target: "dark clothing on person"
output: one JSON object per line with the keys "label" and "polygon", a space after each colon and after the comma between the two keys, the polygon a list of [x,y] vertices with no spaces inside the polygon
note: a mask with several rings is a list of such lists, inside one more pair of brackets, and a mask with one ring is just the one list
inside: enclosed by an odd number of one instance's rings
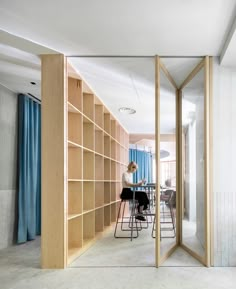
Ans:
{"label": "dark clothing on person", "polygon": [[[145,210],[147,209],[149,204],[149,200],[145,191],[143,191],[135,190],[135,198],[138,202],[138,211],[140,206],[143,206],[143,210]],[[133,195],[134,191],[129,188],[123,188],[123,189],[120,196],[122,200],[123,199],[125,200],[129,199],[133,199]]]}

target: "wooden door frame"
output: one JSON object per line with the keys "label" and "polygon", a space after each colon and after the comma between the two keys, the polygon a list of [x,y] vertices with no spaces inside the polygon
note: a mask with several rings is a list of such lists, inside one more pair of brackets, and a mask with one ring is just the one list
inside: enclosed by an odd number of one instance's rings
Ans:
{"label": "wooden door frame", "polygon": [[179,152],[178,154],[179,148],[179,143],[178,139],[179,135],[178,131],[179,129],[178,122],[179,124],[178,101],[179,98],[178,93],[178,87],[175,82],[171,75],[162,62],[159,56],[155,56],[155,69],[156,73],[155,82],[155,110],[156,120],[155,124],[156,124],[155,128],[156,140],[156,208],[160,208],[160,147],[160,142],[161,138],[160,127],[160,72],[162,71],[166,77],[172,85],[175,90],[176,114],[176,134],[175,132],[176,138],[176,242],[162,257],[160,254],[160,210],[156,210],[156,267],[159,267],[175,250],[179,244],[179,235],[180,237],[179,230],[179,197],[178,199],[179,191]]}
{"label": "wooden door frame", "polygon": [[[168,71],[163,64],[160,56],[155,56],[155,112],[156,118],[155,123],[156,145],[156,207],[160,208],[160,139],[160,73],[161,69],[172,84],[176,90],[176,243],[167,253],[160,257],[160,210],[156,210],[156,267],[158,267],[172,254],[179,245],[195,258],[208,267],[213,265],[213,220],[212,216],[213,208],[212,204],[213,200],[212,191],[212,120],[212,57],[205,56],[185,79],[182,84],[178,87]],[[203,258],[198,255],[182,243],[182,225],[183,203],[183,170],[182,157],[183,157],[182,146],[182,90],[194,77],[204,66],[204,135],[205,141],[204,148],[205,152],[204,175],[205,207],[205,235],[206,245],[205,254]]]}
{"label": "wooden door frame", "polygon": [[205,228],[205,253],[203,257],[199,255],[195,252],[183,244],[182,235],[182,223],[180,218],[180,246],[188,252],[192,256],[202,263],[204,265],[208,267],[212,264],[211,260],[213,256],[212,246],[213,242],[212,237],[212,231],[213,225],[211,219],[212,205],[211,207],[212,199],[212,116],[210,106],[211,108],[212,90],[212,69],[209,68],[212,64],[212,60],[209,56],[205,56],[191,72],[180,86],[179,89],[179,113],[180,127],[179,131],[180,145],[179,155],[180,163],[180,207],[180,216],[184,215],[183,214],[183,165],[182,160],[183,156],[182,143],[182,126],[181,122],[182,118],[182,90],[197,74],[204,67],[204,153],[205,157],[204,168],[204,188],[205,220],[204,224]]}

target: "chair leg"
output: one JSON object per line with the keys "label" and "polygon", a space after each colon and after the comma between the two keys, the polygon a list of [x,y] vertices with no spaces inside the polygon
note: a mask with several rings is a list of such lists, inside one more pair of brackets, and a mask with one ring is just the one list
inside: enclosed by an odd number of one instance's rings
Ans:
{"label": "chair leg", "polygon": [[[115,239],[116,238],[130,238],[131,242],[133,238],[137,238],[139,234],[137,232],[142,229],[138,228],[136,219],[134,219],[135,217],[135,206],[132,206],[131,210],[131,214],[130,217],[126,217],[124,216],[125,208],[126,201],[129,201],[127,200],[121,200],[120,203],[117,216],[114,234]],[[117,231],[118,224],[121,224],[121,231],[126,231],[131,232],[130,235],[131,236],[118,236]],[[123,225],[125,224],[123,223],[129,224],[129,229],[125,229]],[[130,220],[127,222],[123,221],[128,218]],[[120,218],[120,212],[121,214],[121,220],[119,220]],[[123,211],[122,208],[122,203],[123,205]],[[122,214],[121,212],[122,210]],[[130,219],[131,217],[131,221]],[[131,223],[131,227],[130,225]],[[135,236],[134,234],[135,232]]]}
{"label": "chair leg", "polygon": [[[154,216],[153,224],[152,231],[152,235],[151,233],[152,238],[156,238],[156,235],[153,233],[156,232],[156,227],[155,229],[156,221],[156,217]],[[160,230],[160,242],[162,240],[161,229]]]}
{"label": "chair leg", "polygon": [[114,234],[115,239],[116,237],[116,235],[117,227],[119,219],[121,207],[122,202],[121,200],[119,207],[116,221],[115,229]]}
{"label": "chair leg", "polygon": [[121,229],[122,231],[126,231],[126,229],[123,229],[123,227],[124,223],[125,223],[127,222],[122,221],[128,217],[125,217],[124,215],[126,204],[126,202],[122,201],[121,204],[123,203],[122,217],[120,218],[122,218]]}
{"label": "chair leg", "polygon": [[171,215],[172,223],[174,233],[174,237],[176,233],[175,230],[175,226],[174,211],[172,205],[170,205],[170,211]]}
{"label": "chair leg", "polygon": [[155,238],[154,231],[157,231],[155,229],[155,225],[156,217],[154,217],[152,229],[152,235],[151,233],[152,238]]}
{"label": "chair leg", "polygon": [[[160,222],[163,224],[172,224],[172,229],[171,227],[167,227],[160,229],[163,231],[173,231],[173,235],[165,236],[161,237],[164,238],[174,238],[176,235],[175,229],[175,225],[174,214],[171,202],[168,202],[169,213],[163,212],[163,220]],[[171,221],[169,220],[168,219],[168,218],[172,220]]]}

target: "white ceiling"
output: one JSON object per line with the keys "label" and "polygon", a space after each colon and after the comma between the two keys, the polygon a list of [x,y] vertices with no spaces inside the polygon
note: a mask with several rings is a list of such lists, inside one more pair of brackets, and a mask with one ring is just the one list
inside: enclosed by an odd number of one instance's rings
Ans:
{"label": "white ceiling", "polygon": [[[101,96],[103,101],[108,108],[128,131],[133,134],[155,134],[155,61],[154,57],[138,58],[123,57],[115,58],[110,57],[102,58],[77,58],[73,57],[68,60],[86,80],[96,95]],[[161,133],[166,134],[170,134],[175,133],[175,108],[175,89],[162,71],[160,77],[161,88],[160,86],[161,96],[160,108],[161,120],[160,125]],[[195,66],[200,62],[202,58],[163,58],[162,61],[175,80],[179,87]],[[191,83],[191,89],[195,91],[198,88],[204,88],[204,78],[200,77],[195,77]],[[136,114],[123,114],[118,111],[122,107],[128,107],[136,110]],[[191,103],[184,100],[185,110],[192,109]]]}
{"label": "white ceiling", "polygon": [[[0,83],[15,92],[30,93],[40,98],[40,54],[59,52],[69,56],[73,55],[120,56],[148,56],[148,58],[70,58],[70,60],[98,95],[127,129],[132,133],[152,133],[154,129],[154,64],[152,56],[156,55],[165,56],[200,56],[207,55],[220,56],[222,65],[236,67],[236,23],[235,19],[236,11],[236,0],[149,0],[145,1],[129,0],[112,1],[108,0],[93,1],[89,0],[46,1],[18,0],[9,1],[0,0]],[[166,58],[162,59],[178,86],[200,59],[184,58],[179,59]],[[118,113],[119,106],[130,106],[136,109],[137,113],[128,117]],[[171,115],[171,107],[167,105],[167,110],[162,110],[163,122],[166,117],[166,133],[171,132],[171,123],[167,115]],[[30,81],[37,82],[36,86],[31,86]],[[162,93],[167,93],[163,85]]]}
{"label": "white ceiling", "polygon": [[[101,97],[104,103],[107,107],[121,123],[130,133],[146,133],[151,134],[155,133],[155,63],[154,58],[80,58],[71,58],[70,61],[74,67],[76,67],[81,75],[85,78],[92,89],[97,95]],[[122,107],[128,107],[136,110],[136,114],[121,114],[118,109]]]}
{"label": "white ceiling", "polygon": [[117,1],[105,0],[96,1],[92,0],[50,0],[33,1],[29,0],[1,0],[0,9],[0,25],[1,29],[13,34],[50,48],[64,53],[68,55],[94,54],[111,55],[186,55],[219,55],[233,22],[235,15],[235,0],[151,0],[144,1],[130,0],[121,0]]}
{"label": "white ceiling", "polygon": [[221,65],[235,68],[236,66],[236,16],[234,19],[233,25],[232,23],[230,30],[229,28],[228,34],[226,38],[226,40],[220,53],[220,59]]}

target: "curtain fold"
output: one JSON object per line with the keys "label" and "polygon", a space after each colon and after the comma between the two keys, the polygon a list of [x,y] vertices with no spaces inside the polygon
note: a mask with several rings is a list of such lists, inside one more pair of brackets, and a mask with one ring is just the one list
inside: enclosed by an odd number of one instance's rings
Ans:
{"label": "curtain fold", "polygon": [[37,103],[25,95],[21,94],[18,97],[18,222],[17,243],[22,243],[34,239],[36,235],[40,235],[41,231],[41,105]]}
{"label": "curtain fold", "polygon": [[153,182],[152,171],[152,154],[149,152],[139,150],[135,149],[129,149],[129,161],[135,161],[138,165],[138,169],[133,175],[133,181],[136,182],[144,178],[146,179],[147,183],[151,183]]}

